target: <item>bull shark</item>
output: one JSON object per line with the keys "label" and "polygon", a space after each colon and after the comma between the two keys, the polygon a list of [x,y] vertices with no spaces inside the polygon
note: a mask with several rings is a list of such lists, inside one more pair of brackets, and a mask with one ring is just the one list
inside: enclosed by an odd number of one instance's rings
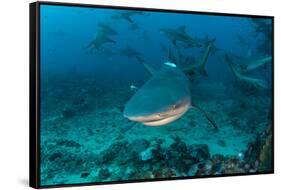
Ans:
{"label": "bull shark", "polygon": [[170,39],[175,46],[177,45],[177,42],[181,42],[182,43],[187,47],[202,47],[202,44],[187,34],[185,25],[182,25],[175,29],[168,28],[164,28],[160,29],[160,33],[164,34],[166,37]]}
{"label": "bull shark", "polygon": [[272,56],[268,56],[258,59],[252,59],[254,60],[249,59],[243,60],[244,64],[242,65],[241,66],[241,72],[246,73],[257,69],[263,66],[267,63],[272,61]]}
{"label": "bull shark", "polygon": [[191,93],[189,87],[189,82],[187,78],[183,72],[178,68],[176,64],[169,62],[165,62],[159,70],[151,69],[148,65],[144,63],[144,65],[151,74],[152,76],[142,87],[138,89],[131,99],[126,103],[123,115],[127,118],[132,121],[141,123],[147,126],[162,126],[170,123],[178,119],[186,113],[190,108],[195,108],[202,113],[208,120],[217,131],[218,127],[216,124],[205,111],[191,103]]}
{"label": "bull shark", "polygon": [[98,29],[95,37],[86,47],[86,49],[94,50],[95,49],[99,51],[100,51],[103,45],[107,43],[117,43],[109,36],[112,36],[118,34],[109,24],[103,23],[98,23]]}
{"label": "bull shark", "polygon": [[104,33],[104,35],[117,35],[118,33],[117,31],[108,24],[104,23],[100,23],[98,24],[100,32]]}
{"label": "bull shark", "polygon": [[103,45],[107,43],[117,43],[105,34],[100,32],[98,33],[97,34],[94,40],[91,42],[89,44],[86,48],[89,49],[93,49],[100,50]]}
{"label": "bull shark", "polygon": [[225,59],[229,66],[231,70],[236,77],[239,81],[246,84],[258,89],[268,89],[269,87],[267,81],[266,81],[262,79],[251,77],[245,75],[240,73],[234,65],[234,64],[231,59],[226,53],[225,55]]}
{"label": "bull shark", "polygon": [[125,12],[121,12],[110,17],[113,19],[121,19],[125,20],[131,24],[135,24],[135,22],[132,18],[133,16],[138,15],[146,15],[148,14],[140,11],[123,11]]}

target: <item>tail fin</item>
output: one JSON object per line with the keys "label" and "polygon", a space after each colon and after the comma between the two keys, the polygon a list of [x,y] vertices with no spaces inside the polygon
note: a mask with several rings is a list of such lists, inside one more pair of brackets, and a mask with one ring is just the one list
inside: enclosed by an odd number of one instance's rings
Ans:
{"label": "tail fin", "polygon": [[197,105],[194,105],[193,103],[192,107],[195,108],[202,113],[211,124],[214,128],[216,132],[217,132],[219,128],[213,119],[202,109]]}

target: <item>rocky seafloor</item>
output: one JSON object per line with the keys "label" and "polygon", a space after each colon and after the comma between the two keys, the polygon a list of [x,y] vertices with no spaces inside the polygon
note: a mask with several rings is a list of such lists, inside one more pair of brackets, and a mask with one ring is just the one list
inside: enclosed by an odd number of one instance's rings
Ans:
{"label": "rocky seafloor", "polygon": [[[215,132],[201,114],[195,111],[191,110],[176,122],[163,127],[149,127],[133,123],[122,116],[123,105],[128,95],[119,90],[118,98],[113,98],[112,92],[103,91],[102,88],[97,88],[92,91],[77,85],[77,89],[73,88],[69,89],[71,96],[64,96],[68,93],[65,87],[57,87],[50,90],[46,99],[42,102],[41,147],[41,185],[49,185],[133,180],[181,177],[186,177],[229,174],[264,173],[272,171],[272,128],[267,115],[271,115],[264,108],[268,107],[270,99],[263,96],[255,98],[248,96],[243,97],[237,101],[232,98],[220,98],[209,100],[201,99],[201,106],[212,115],[220,127],[219,131]],[[102,101],[98,101],[96,97],[102,97]],[[94,86],[88,80],[89,86]],[[199,93],[196,98],[201,98]],[[65,97],[58,100],[60,96]]]}

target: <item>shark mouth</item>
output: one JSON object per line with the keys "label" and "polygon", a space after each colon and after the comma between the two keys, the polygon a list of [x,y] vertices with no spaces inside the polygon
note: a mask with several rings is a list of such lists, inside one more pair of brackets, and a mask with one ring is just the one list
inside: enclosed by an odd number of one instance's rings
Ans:
{"label": "shark mouth", "polygon": [[188,104],[184,104],[176,109],[170,110],[169,110],[166,112],[159,113],[147,115],[145,116],[124,116],[126,117],[130,120],[132,121],[139,122],[147,126],[160,126],[168,124],[178,119],[179,118],[188,110],[189,106]]}
{"label": "shark mouth", "polygon": [[172,122],[176,120],[181,117],[184,113],[180,113],[182,114],[179,114],[172,116],[157,120],[145,122],[143,122],[144,125],[151,126],[161,126]]}

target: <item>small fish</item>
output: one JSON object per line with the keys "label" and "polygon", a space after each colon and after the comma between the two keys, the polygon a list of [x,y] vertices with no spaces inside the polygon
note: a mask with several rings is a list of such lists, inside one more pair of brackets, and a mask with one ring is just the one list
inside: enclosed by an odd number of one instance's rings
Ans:
{"label": "small fish", "polygon": [[134,90],[133,91],[138,89],[135,85],[131,84],[130,86],[130,90]]}
{"label": "small fish", "polygon": [[165,62],[164,64],[171,67],[176,67],[176,64],[169,62]]}

